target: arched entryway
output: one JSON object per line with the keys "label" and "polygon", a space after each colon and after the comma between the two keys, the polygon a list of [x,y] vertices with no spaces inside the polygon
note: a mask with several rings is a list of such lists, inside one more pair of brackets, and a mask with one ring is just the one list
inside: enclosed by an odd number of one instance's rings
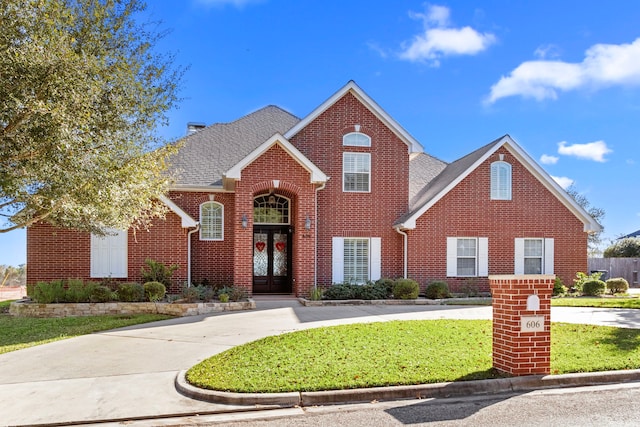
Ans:
{"label": "arched entryway", "polygon": [[271,192],[254,197],[253,213],[253,293],[292,293],[292,276],[291,272],[292,254],[291,200]]}

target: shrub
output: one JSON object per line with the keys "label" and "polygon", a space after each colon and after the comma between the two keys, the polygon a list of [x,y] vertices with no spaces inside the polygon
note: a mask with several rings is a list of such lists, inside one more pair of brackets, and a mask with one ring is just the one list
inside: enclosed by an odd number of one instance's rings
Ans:
{"label": "shrub", "polygon": [[102,303],[112,301],[117,301],[117,293],[113,291],[107,286],[99,285],[92,288],[88,296],[89,302],[96,303]]}
{"label": "shrub", "polygon": [[431,299],[435,299],[450,298],[451,296],[447,283],[443,281],[434,281],[427,286],[425,290],[425,297]]}
{"label": "shrub", "polygon": [[576,278],[573,280],[574,284],[573,288],[570,291],[578,293],[583,293],[583,287],[586,282],[591,281],[595,281],[599,280],[602,275],[603,274],[599,272],[595,272],[588,275],[582,272],[576,272]]}
{"label": "shrub", "polygon": [[583,283],[582,293],[586,296],[598,296],[603,295],[606,289],[606,285],[604,281],[598,280],[591,280]]}
{"label": "shrub", "polygon": [[313,301],[318,301],[323,299],[323,289],[319,287],[315,287],[315,288],[311,290],[310,294],[309,299]]}
{"label": "shrub", "polygon": [[640,257],[640,237],[630,237],[618,240],[610,246],[606,248],[603,254],[604,258],[619,257],[633,258]]}
{"label": "shrub", "polygon": [[222,294],[227,294],[230,301],[239,301],[247,299],[248,295],[245,289],[240,287],[235,286],[223,286],[217,290],[217,295],[219,299]]}
{"label": "shrub", "polygon": [[166,288],[164,284],[159,282],[153,281],[149,281],[151,282],[147,282],[143,285],[145,297],[148,301],[155,302],[162,300],[164,297],[166,292]]}
{"label": "shrub", "polygon": [[368,300],[378,300],[387,298],[387,287],[385,283],[371,282],[359,286],[360,288],[357,292],[359,299]]}
{"label": "shrub", "polygon": [[163,284],[165,288],[171,286],[171,279],[173,272],[180,267],[177,265],[167,266],[161,262],[155,261],[147,258],[145,261],[146,267],[141,268],[141,275],[144,282],[158,282]]}
{"label": "shrub", "polygon": [[118,299],[123,302],[139,302],[144,301],[145,295],[144,287],[138,283],[120,283],[117,288]]}
{"label": "shrub", "polygon": [[413,280],[409,279],[397,279],[394,284],[393,291],[394,298],[399,299],[417,299],[419,291],[419,286],[417,282]]}
{"label": "shrub", "polygon": [[392,279],[386,278],[382,278],[375,282],[378,284],[385,287],[386,291],[386,295],[385,298],[390,298],[393,293],[394,280]]}
{"label": "shrub", "polygon": [[67,288],[65,292],[65,296],[64,301],[72,303],[87,302],[89,295],[83,281],[79,279],[69,279],[67,283]]}
{"label": "shrub", "polygon": [[619,277],[621,278],[611,278],[606,281],[606,286],[612,295],[619,293],[623,293],[627,292],[629,288],[629,284],[626,279]]}
{"label": "shrub", "polygon": [[558,276],[556,276],[554,282],[554,286],[552,294],[554,296],[565,296],[568,290],[567,287],[563,285],[562,279]]}
{"label": "shrub", "polygon": [[44,304],[57,303],[64,302],[65,298],[65,289],[62,280],[56,280],[49,283],[47,282],[38,282],[33,289],[33,293],[32,297],[34,301]]}
{"label": "shrub", "polygon": [[335,284],[325,290],[324,295],[324,299],[331,300],[338,300],[359,299],[359,287],[361,286],[347,283],[343,283],[341,284]]}
{"label": "shrub", "polygon": [[219,300],[223,303],[227,303],[229,300],[229,295],[226,293],[222,293],[218,295]]}

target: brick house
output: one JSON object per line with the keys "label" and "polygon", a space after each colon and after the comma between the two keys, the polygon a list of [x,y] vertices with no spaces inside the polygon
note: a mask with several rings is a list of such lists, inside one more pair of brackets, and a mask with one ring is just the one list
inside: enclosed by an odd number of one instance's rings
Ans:
{"label": "brick house", "polygon": [[316,286],[389,278],[408,277],[418,281],[423,289],[432,280],[446,280],[454,291],[470,284],[488,291],[488,274],[556,274],[566,282],[587,268],[587,234],[601,228],[508,134],[449,164],[423,152],[423,147],[352,80],[301,120],[276,106],[267,106],[233,122],[194,127],[170,165],[178,179],[163,201],[171,209],[164,220],[157,220],[148,232],[124,232],[105,238],[39,223],[27,229],[28,283],[63,278],[139,280],[141,267],[147,258],[176,265],[174,293],[185,283],[236,284],[253,293],[280,293],[305,296]]}

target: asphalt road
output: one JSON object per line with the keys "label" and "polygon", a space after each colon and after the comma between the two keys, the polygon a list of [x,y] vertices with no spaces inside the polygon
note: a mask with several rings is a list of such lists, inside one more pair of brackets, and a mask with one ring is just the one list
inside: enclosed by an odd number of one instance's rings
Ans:
{"label": "asphalt road", "polygon": [[[127,423],[127,427],[169,426],[282,427],[325,427],[329,426],[374,427],[380,426],[497,427],[529,426],[534,427],[581,427],[640,426],[640,412],[637,407],[640,397],[640,382],[602,386],[542,390],[520,394],[508,394],[449,399],[429,399],[306,408],[296,408],[266,411],[145,421]],[[106,424],[115,426],[120,424]]]}

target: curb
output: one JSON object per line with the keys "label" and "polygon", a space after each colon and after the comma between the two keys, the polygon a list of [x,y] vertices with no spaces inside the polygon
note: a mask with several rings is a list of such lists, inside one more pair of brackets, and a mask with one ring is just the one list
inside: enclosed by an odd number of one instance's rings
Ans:
{"label": "curb", "polygon": [[630,370],[587,373],[577,373],[558,375],[539,375],[494,379],[402,386],[395,386],[310,392],[266,393],[235,393],[197,388],[186,381],[186,370],[180,371],[176,377],[175,384],[177,391],[187,397],[211,403],[268,407],[288,407],[356,403],[389,400],[435,398],[446,398],[462,396],[495,394],[510,392],[524,392],[542,389],[600,385],[640,381],[640,369]]}

